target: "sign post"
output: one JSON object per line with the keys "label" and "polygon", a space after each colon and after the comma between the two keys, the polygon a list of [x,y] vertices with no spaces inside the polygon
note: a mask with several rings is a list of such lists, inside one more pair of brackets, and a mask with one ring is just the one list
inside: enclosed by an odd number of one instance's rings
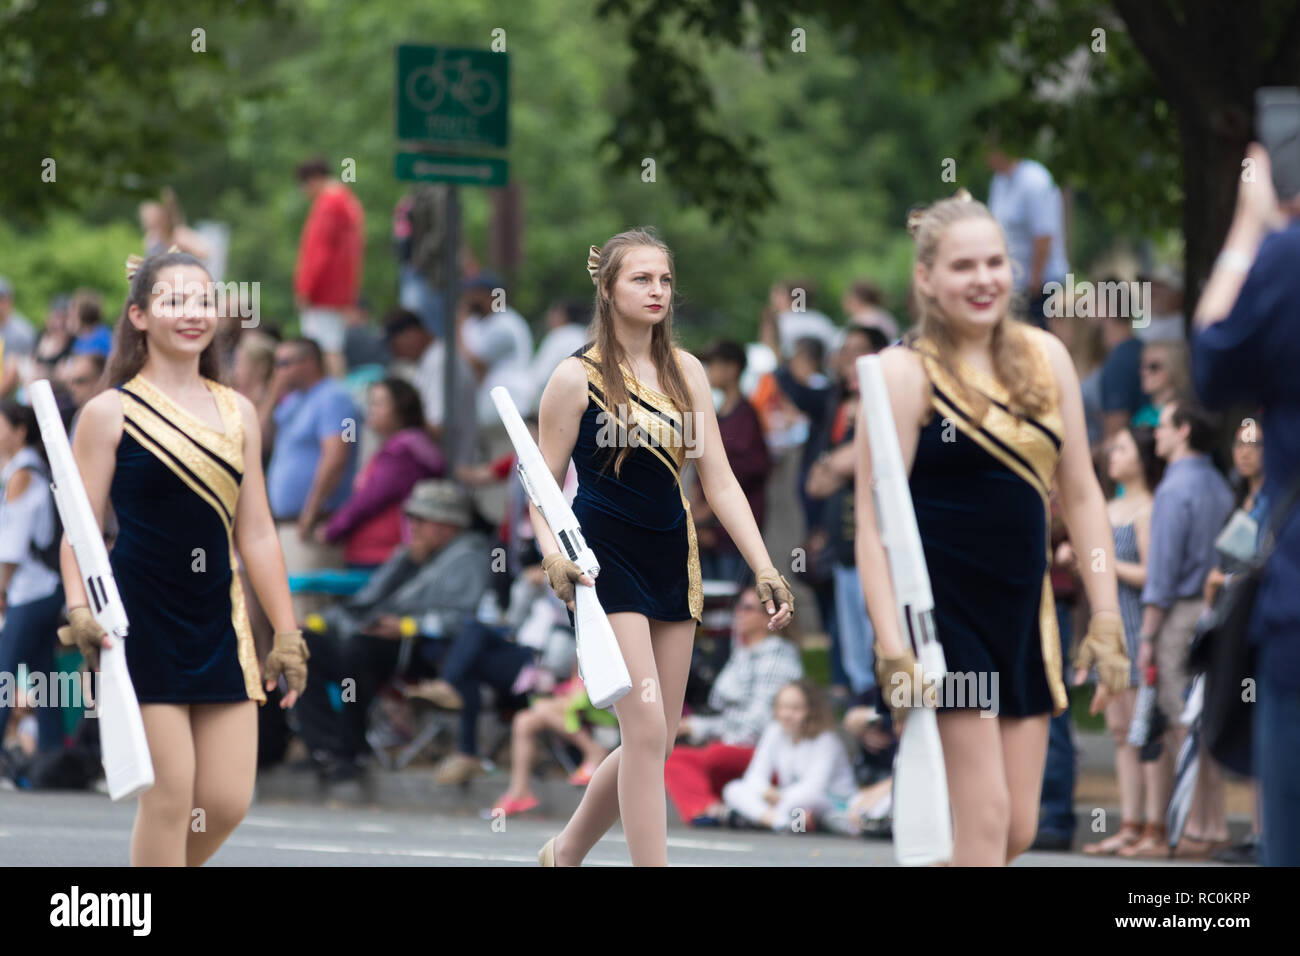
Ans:
{"label": "sign post", "polygon": [[505,154],[509,138],[509,54],[481,49],[405,44],[396,47],[396,127],[399,149],[395,157],[395,175],[399,180],[448,183],[443,251],[444,389],[443,451],[451,468],[460,463],[455,460],[461,428],[460,414],[476,415],[476,408],[458,409],[454,406],[458,337],[456,318],[459,279],[460,217],[458,184],[501,187],[508,183],[508,163]]}

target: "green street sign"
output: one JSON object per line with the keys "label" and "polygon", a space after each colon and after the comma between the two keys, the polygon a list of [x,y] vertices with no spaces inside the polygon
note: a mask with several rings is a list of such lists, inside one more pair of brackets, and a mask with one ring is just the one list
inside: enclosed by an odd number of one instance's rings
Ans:
{"label": "green street sign", "polygon": [[400,44],[397,48],[396,96],[398,140],[452,148],[505,148],[508,144],[509,61],[507,53],[476,49]]}
{"label": "green street sign", "polygon": [[400,153],[396,155],[395,173],[398,180],[456,183],[484,186],[505,186],[508,180],[508,162],[503,159],[455,155],[437,155],[414,153]]}

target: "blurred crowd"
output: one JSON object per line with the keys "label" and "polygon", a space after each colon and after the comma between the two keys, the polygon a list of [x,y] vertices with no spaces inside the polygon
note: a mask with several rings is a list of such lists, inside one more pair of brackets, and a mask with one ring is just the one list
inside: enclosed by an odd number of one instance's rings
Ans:
{"label": "blurred crowd", "polygon": [[[591,302],[557,300],[535,324],[513,310],[507,283],[467,262],[451,314],[444,307],[438,226],[445,192],[422,186],[400,200],[392,217],[401,286],[380,312],[362,297],[364,210],[321,160],[296,170],[309,204],[295,274],[297,334],[270,318],[222,318],[216,341],[229,382],[259,409],[269,503],[277,523],[298,616],[311,650],[308,692],[292,712],[261,708],[261,763],[287,762],[333,786],[437,751],[439,783],[468,782],[509,745],[510,782],[493,809],[512,815],[539,806],[533,788],[539,760],[582,786],[618,738],[612,713],[593,709],[581,685],[565,608],[547,587],[511,449],[488,393],[502,384],[535,432],[538,399],[556,365],[587,342]],[[714,340],[701,350],[730,463],[768,540],[792,545],[776,562],[800,588],[799,621],[785,635],[770,635],[746,566],[693,480],[692,501],[707,599],[679,736],[664,773],[671,803],[686,823],[888,835],[894,735],[874,675],[873,636],[854,562],[854,420],[859,400],[855,361],[896,341],[906,328],[868,278],[849,283],[835,307],[823,305],[812,283],[791,276],[773,282],[753,341]],[[995,152],[991,207],[1006,229],[1026,316],[1062,338],[1075,358],[1098,476],[1108,494],[1132,672],[1130,691],[1105,703],[1106,730],[1114,736],[1123,829],[1088,852],[1167,856],[1165,821],[1175,782],[1174,759],[1194,722],[1193,679],[1183,662],[1198,620],[1233,571],[1249,559],[1266,515],[1261,426],[1249,418],[1228,433],[1192,396],[1180,276],[1166,267],[1136,277],[1152,290],[1143,322],[1128,312],[1056,317],[1035,289],[1067,277],[1061,194],[1040,164]],[[82,289],[53,299],[39,331],[14,309],[14,290],[0,278],[0,485],[1,672],[56,670],[54,631],[62,605],[57,565],[48,563],[53,513],[46,484],[14,477],[42,466],[39,432],[24,401],[27,382],[51,378],[70,419],[98,390],[113,337],[100,294]],[[53,708],[27,707],[20,698],[0,708],[4,776],[26,787],[61,778],[86,733]],[[1073,845],[1076,758],[1069,714],[1053,719],[1038,846]],[[1183,855],[1201,859],[1226,850],[1250,860],[1253,845],[1228,848],[1223,773],[1207,755],[1199,762]],[[1052,578],[1065,657],[1088,614],[1078,574],[1092,556],[1075,554],[1059,519],[1053,523]],[[146,253],[178,245],[203,256],[202,241],[179,223],[173,196],[141,208]],[[244,581],[260,656],[270,647],[271,627]],[[1163,616],[1155,648],[1140,646],[1144,614],[1154,606]]]}

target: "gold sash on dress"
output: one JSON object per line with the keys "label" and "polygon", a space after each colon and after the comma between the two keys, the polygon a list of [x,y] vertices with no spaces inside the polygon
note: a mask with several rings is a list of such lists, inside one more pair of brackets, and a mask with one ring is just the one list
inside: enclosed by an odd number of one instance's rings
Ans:
{"label": "gold sash on dress", "polygon": [[261,684],[260,671],[239,574],[233,535],[239,488],[243,472],[243,427],[234,390],[208,379],[203,379],[215,400],[223,425],[222,431],[211,428],[139,374],[124,384],[119,392],[124,416],[124,431],[158,459],[220,516],[227,533],[232,577],[230,590],[232,621],[237,637],[237,653],[249,699],[265,702],[266,697]]}
{"label": "gold sash on dress", "polygon": [[[684,418],[670,396],[641,382],[625,366],[621,366],[625,387],[633,398],[623,419],[629,431],[638,431],[637,443],[659,459],[669,470],[677,484],[685,514],[689,545],[688,556],[688,611],[696,621],[702,621],[703,590],[696,531],[689,502],[681,480],[681,471],[685,462]],[[618,412],[609,408],[605,400],[606,388],[599,366],[600,354],[597,346],[593,345],[582,354],[589,384],[589,396],[606,414],[611,425],[618,420]],[[646,408],[641,401],[654,408]]]}
{"label": "gold sash on dress", "polygon": [[[932,388],[932,404],[935,411],[1038,492],[1043,501],[1049,537],[1043,544],[1048,553],[1048,569],[1044,574],[1039,617],[1042,652],[1056,716],[1068,708],[1068,697],[1063,678],[1063,665],[1055,603],[1050,579],[1050,493],[1064,435],[1063,421],[1056,403],[1039,417],[1019,416],[1009,411],[1009,393],[994,377],[959,360],[959,369],[966,387],[978,390],[990,401],[983,421],[977,422],[972,408],[963,400],[961,387],[936,360],[937,351],[931,342],[922,338],[913,342],[911,347],[920,354]],[[1048,358],[1035,343],[1030,343],[1041,363],[1039,374],[1048,374]]]}

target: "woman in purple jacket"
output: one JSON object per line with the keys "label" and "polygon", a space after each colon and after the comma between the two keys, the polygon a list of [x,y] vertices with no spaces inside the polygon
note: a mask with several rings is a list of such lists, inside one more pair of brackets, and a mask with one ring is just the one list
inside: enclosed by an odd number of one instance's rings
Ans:
{"label": "woman in purple jacket", "polygon": [[358,474],[352,495],[317,533],[324,543],[344,542],[344,559],[350,567],[375,567],[387,560],[402,541],[401,505],[419,480],[444,476],[445,458],[426,432],[420,396],[413,386],[401,379],[387,378],[372,385],[368,394],[367,424],[381,439],[382,445]]}

